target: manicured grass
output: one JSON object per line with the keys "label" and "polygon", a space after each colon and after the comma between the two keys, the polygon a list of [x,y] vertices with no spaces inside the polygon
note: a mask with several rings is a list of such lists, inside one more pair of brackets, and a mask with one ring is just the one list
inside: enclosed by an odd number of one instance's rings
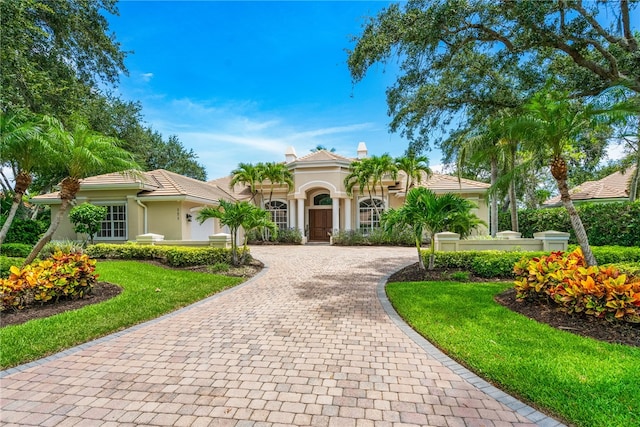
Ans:
{"label": "manicured grass", "polygon": [[33,320],[21,325],[9,326],[0,329],[0,367],[4,369],[31,361],[160,316],[205,298],[222,290],[239,284],[243,279],[195,272],[172,270],[134,261],[115,261],[111,262],[98,262],[96,269],[100,280],[118,284],[124,289],[121,294],[110,300],[46,318]]}
{"label": "manicured grass", "polygon": [[557,330],[513,312],[495,302],[493,297],[512,285],[491,283],[420,282],[416,283],[391,283],[387,285],[387,294],[399,314],[415,329],[448,354],[484,378],[532,405],[557,415],[578,426],[640,426],[640,348],[604,343]]}

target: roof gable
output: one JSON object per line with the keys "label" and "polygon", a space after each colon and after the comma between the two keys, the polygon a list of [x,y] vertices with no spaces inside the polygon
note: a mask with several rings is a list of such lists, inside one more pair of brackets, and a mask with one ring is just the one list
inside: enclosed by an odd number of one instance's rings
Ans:
{"label": "roof gable", "polygon": [[298,163],[317,162],[321,161],[342,161],[351,162],[355,160],[324,150],[319,150],[298,158],[293,162]]}
{"label": "roof gable", "polygon": [[[597,181],[587,181],[569,190],[572,200],[578,200],[583,201],[587,200],[620,199],[629,198],[628,190],[629,182],[635,171],[635,166],[632,166],[623,173],[619,171],[609,175],[602,179]],[[562,203],[559,195],[547,200],[543,205],[552,206]]]}

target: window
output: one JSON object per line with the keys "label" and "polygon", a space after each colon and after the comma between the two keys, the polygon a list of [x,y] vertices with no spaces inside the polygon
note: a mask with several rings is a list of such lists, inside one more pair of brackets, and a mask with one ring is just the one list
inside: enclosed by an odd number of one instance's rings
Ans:
{"label": "window", "polygon": [[329,194],[324,193],[318,195],[313,198],[313,202],[314,206],[331,206],[332,204],[332,200]]}
{"label": "window", "polygon": [[384,203],[379,199],[364,199],[359,204],[359,227],[362,232],[367,233],[380,226],[380,215],[384,209]]}
{"label": "window", "polygon": [[127,222],[126,205],[112,205],[110,206],[105,206],[107,209],[107,215],[101,226],[101,230],[98,232],[97,237],[102,239],[121,240],[127,239]]}
{"label": "window", "polygon": [[272,201],[272,202],[265,204],[265,208],[271,215],[271,220],[277,225],[280,230],[287,229],[288,227],[288,207],[285,202],[277,201]]}

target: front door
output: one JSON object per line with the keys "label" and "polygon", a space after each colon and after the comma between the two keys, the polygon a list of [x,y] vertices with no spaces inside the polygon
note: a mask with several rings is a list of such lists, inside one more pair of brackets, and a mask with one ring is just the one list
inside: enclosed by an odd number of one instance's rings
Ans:
{"label": "front door", "polygon": [[330,239],[329,233],[333,232],[332,221],[332,209],[311,209],[309,212],[309,241],[329,241]]}

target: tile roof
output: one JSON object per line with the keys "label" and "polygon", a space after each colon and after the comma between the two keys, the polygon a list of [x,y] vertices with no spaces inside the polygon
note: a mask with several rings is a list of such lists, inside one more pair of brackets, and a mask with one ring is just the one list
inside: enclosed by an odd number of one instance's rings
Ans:
{"label": "tile roof", "polygon": [[432,190],[437,191],[485,190],[489,188],[490,184],[462,178],[460,180],[455,176],[433,173],[431,177],[425,180],[424,177],[419,184],[420,186],[424,186]]}
{"label": "tile roof", "polygon": [[[80,190],[102,187],[126,187],[139,189],[139,197],[148,199],[158,197],[184,197],[201,199],[211,201],[216,201],[220,199],[235,199],[233,195],[216,185],[194,179],[162,169],[137,173],[110,173],[87,178],[80,181]],[[33,201],[50,201],[58,198],[58,191],[34,197]]]}
{"label": "tile roof", "polygon": [[230,183],[233,175],[229,175],[227,176],[221,177],[207,182],[208,184],[216,187],[222,191],[228,194],[234,198],[240,200],[250,200],[252,197],[249,187],[244,185],[237,184],[231,188]]}
{"label": "tile roof", "polygon": [[297,159],[293,162],[305,162],[328,161],[346,161],[351,162],[355,160],[355,159],[348,158],[325,150],[318,150],[320,151],[313,152]]}
{"label": "tile roof", "polygon": [[[598,181],[587,181],[569,190],[572,200],[577,200],[582,201],[589,200],[627,198],[629,197],[628,189],[629,181],[635,170],[635,166],[632,166],[623,173],[618,171]],[[545,201],[544,206],[555,206],[561,203],[559,195]]]}

